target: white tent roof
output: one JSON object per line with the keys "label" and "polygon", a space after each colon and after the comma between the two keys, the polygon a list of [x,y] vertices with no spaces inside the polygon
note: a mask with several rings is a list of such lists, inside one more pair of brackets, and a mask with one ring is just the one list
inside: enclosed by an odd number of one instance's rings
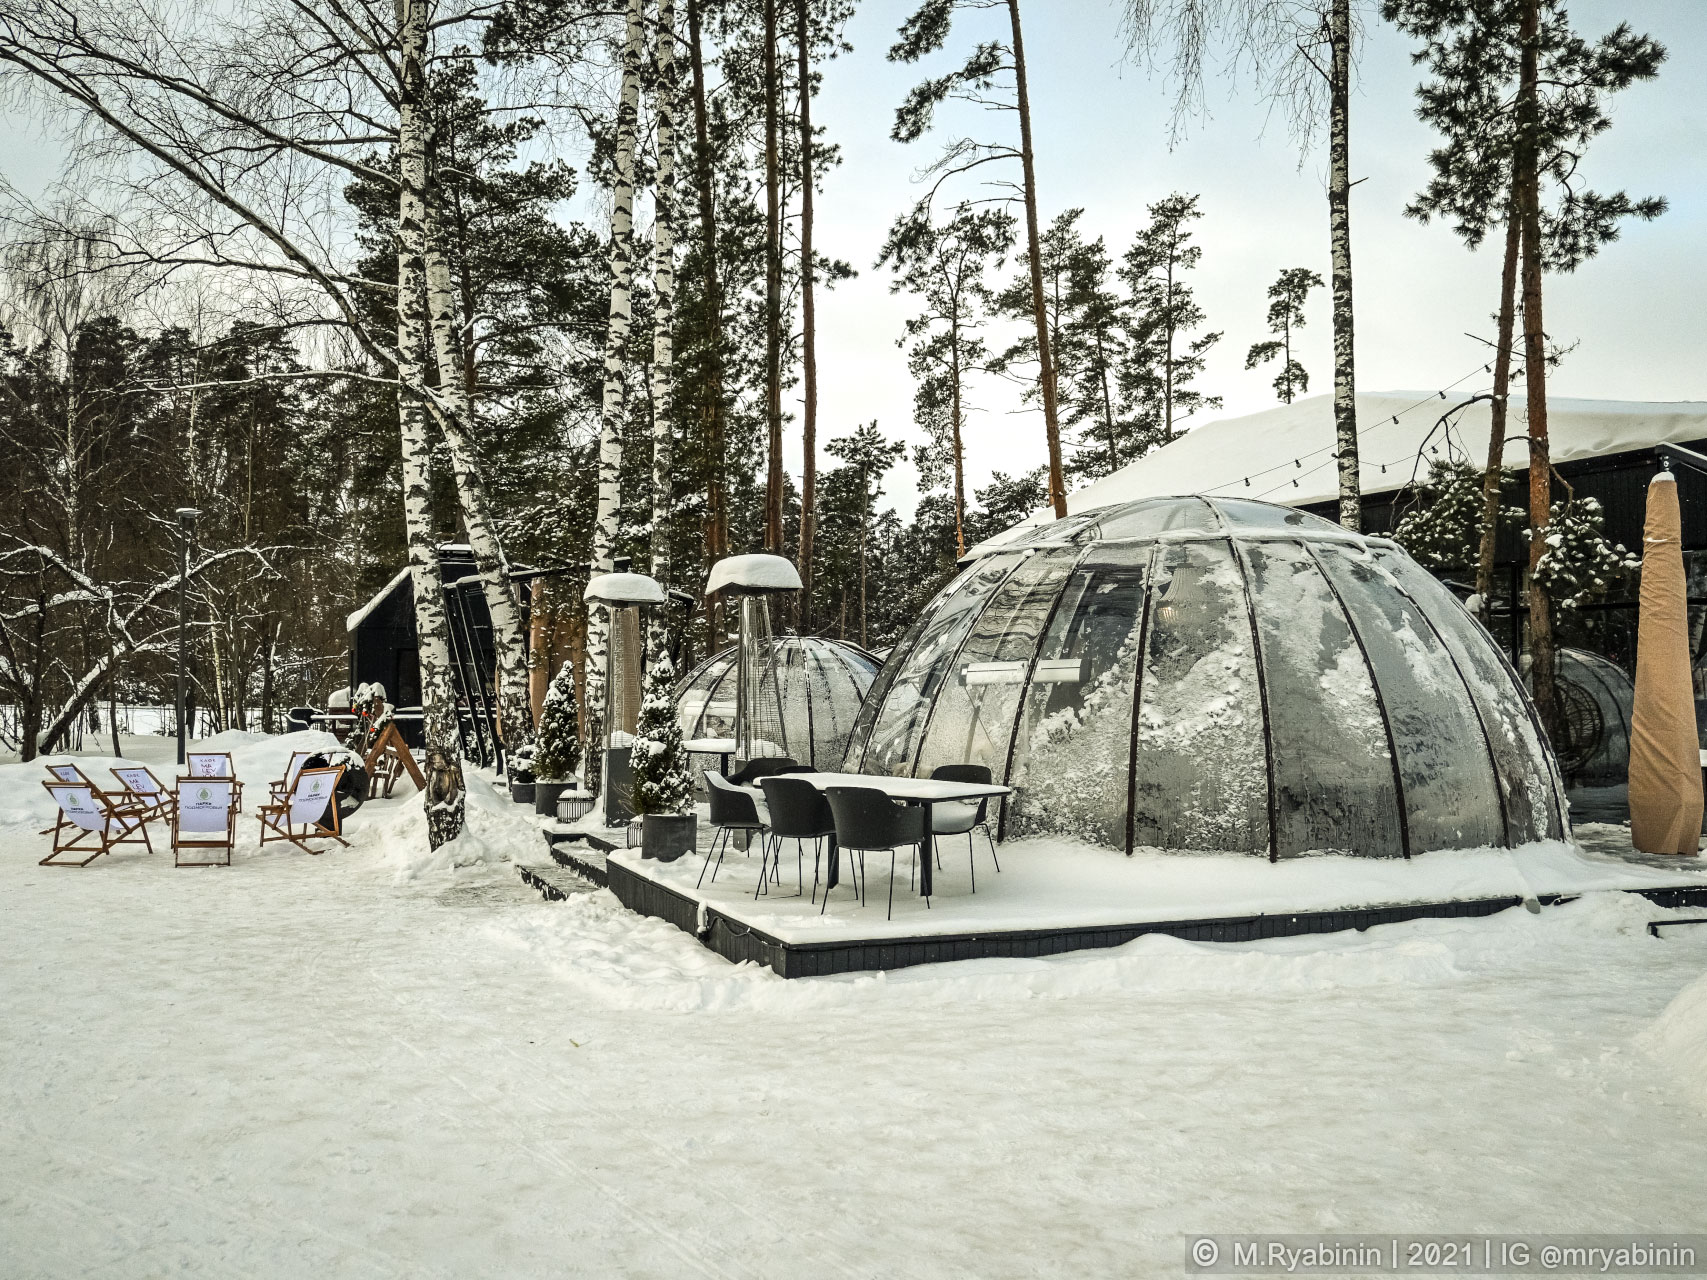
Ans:
{"label": "white tent roof", "polygon": [[[1167,445],[1067,496],[1069,514],[1149,497],[1198,493],[1250,498],[1296,506],[1334,500],[1338,494],[1332,395],[1319,395],[1255,414],[1206,423]],[[1489,425],[1489,403],[1471,403],[1441,424],[1442,416],[1470,399],[1468,394],[1397,391],[1357,396],[1362,489],[1366,495],[1394,490],[1425,474],[1429,457],[1459,457],[1485,465]],[[1707,438],[1707,403],[1609,401],[1549,398],[1548,417],[1551,457],[1555,463]],[[1504,462],[1520,469],[1527,466],[1526,397],[1513,396]],[[1053,519],[1047,509],[969,550],[968,555],[985,555],[1025,530]]]}

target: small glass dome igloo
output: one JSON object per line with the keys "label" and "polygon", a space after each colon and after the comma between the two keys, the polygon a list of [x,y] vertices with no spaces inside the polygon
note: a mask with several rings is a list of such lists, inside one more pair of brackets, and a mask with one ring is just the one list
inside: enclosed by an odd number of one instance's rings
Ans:
{"label": "small glass dome igloo", "polygon": [[[876,677],[879,664],[871,654],[851,643],[817,637],[784,636],[771,641],[775,654],[777,717],[788,737],[783,752],[801,763],[828,770],[839,765],[866,693]],[[676,700],[683,739],[734,738],[737,709],[738,646],[730,646],[700,663],[677,685]]]}
{"label": "small glass dome igloo", "polygon": [[1296,509],[1241,499],[1185,496],[1149,499],[1072,515],[977,558],[935,598],[895,647],[869,694],[848,747],[845,768],[870,773],[926,776],[939,764],[977,762],[1017,790],[1002,808],[1002,836],[1064,836],[1120,849],[1241,852],[1279,858],[1322,851],[1391,858],[1438,849],[1510,846],[1564,835],[1563,785],[1526,694],[1500,650],[1446,589],[1387,538],[1362,537]]}

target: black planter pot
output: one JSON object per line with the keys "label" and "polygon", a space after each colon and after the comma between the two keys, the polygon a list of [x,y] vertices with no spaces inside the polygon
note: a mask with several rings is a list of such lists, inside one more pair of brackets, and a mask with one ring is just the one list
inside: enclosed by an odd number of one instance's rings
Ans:
{"label": "black planter pot", "polygon": [[576,784],[571,781],[554,781],[536,780],[531,787],[535,813],[555,819],[557,814],[557,800],[564,791],[572,789]]}
{"label": "black planter pot", "polygon": [[697,833],[697,814],[667,815],[643,814],[642,857],[664,861],[673,861],[694,850]]}
{"label": "black planter pot", "polygon": [[512,780],[508,785],[513,802],[530,805],[535,803],[535,784],[532,780],[526,781]]}

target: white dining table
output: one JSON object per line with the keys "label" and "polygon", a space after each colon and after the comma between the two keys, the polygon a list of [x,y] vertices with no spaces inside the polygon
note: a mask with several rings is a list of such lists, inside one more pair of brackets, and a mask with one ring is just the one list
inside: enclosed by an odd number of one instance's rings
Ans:
{"label": "white dining table", "polygon": [[732,738],[708,738],[687,739],[683,744],[684,750],[693,754],[714,755],[720,757],[720,772],[727,778],[729,761],[736,749],[736,740]]}
{"label": "white dining table", "polygon": [[[804,772],[781,775],[809,783],[821,791],[836,787],[864,787],[879,790],[894,800],[921,806],[924,811],[924,826],[927,842],[931,839],[932,808],[935,803],[964,802],[1001,797],[1012,793],[1014,788],[999,784],[984,784],[937,779],[831,772]],[[934,861],[927,848],[921,852],[920,894],[928,899],[932,894]],[[839,881],[839,860],[832,846],[826,878],[827,886],[834,887]],[[763,799],[762,789],[755,784],[742,788]]]}

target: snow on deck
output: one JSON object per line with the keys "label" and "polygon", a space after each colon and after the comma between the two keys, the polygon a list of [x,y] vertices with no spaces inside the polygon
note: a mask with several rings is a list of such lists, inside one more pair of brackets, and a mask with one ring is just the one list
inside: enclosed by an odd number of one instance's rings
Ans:
{"label": "snow on deck", "polygon": [[[638,849],[616,851],[610,860],[784,942],[803,943],[1163,922],[1545,895],[1707,884],[1707,860],[1638,863],[1554,841],[1510,849],[1431,852],[1407,860],[1322,856],[1277,861],[1243,855],[1138,853],[1129,858],[1116,851],[1075,843],[1029,839],[996,846],[1002,873],[997,874],[981,835],[974,844],[977,892],[973,894],[964,838],[943,838],[939,845],[941,861],[929,907],[908,886],[910,851],[899,851],[893,919],[886,919],[890,861],[888,854],[867,854],[866,906],[858,905],[844,855],[842,878],[826,911],[797,892],[795,848],[784,842],[781,885],[755,900],[759,854],[730,849],[716,878],[697,888],[704,852],[668,864],[642,858]],[[806,894],[813,892],[813,849],[808,842],[801,865]]]}
{"label": "snow on deck", "polygon": [[[168,855],[127,850],[79,872],[38,867],[45,813],[38,765],[0,768],[0,1268],[9,1279],[202,1275],[260,1280],[600,1276],[1163,1276],[1181,1273],[1190,1232],[1243,1230],[1376,1232],[1688,1229],[1700,1221],[1701,1152],[1706,1147],[1707,925],[1647,936],[1646,921],[1699,915],[1608,893],[1555,909],[1224,946],[1151,936],[1112,950],[792,981],[720,959],[673,926],[626,912],[604,891],[548,903],[492,858],[544,856],[537,823],[471,772],[473,831],[434,858],[423,856],[418,798],[369,802],[348,824],[353,847],[311,858],[285,845],[256,849],[250,817],[232,868],[173,870]],[[259,779],[288,754],[288,739],[237,745],[239,773]],[[939,911],[958,896],[947,871]]]}

